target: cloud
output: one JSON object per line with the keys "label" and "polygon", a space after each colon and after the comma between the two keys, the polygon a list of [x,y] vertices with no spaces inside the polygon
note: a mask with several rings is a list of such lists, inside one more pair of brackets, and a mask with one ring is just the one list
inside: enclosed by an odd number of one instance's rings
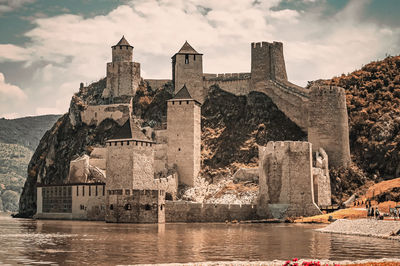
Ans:
{"label": "cloud", "polygon": [[[26,92],[32,104],[24,112],[39,113],[46,111],[66,111],[72,94],[78,90],[80,82],[89,83],[105,76],[106,63],[112,59],[110,46],[115,44],[123,34],[134,47],[134,60],[141,63],[141,70],[143,78],[171,78],[171,57],[187,39],[197,51],[203,53],[204,71],[209,73],[242,72],[250,71],[250,43],[256,41],[283,41],[289,79],[300,85],[305,85],[308,80],[330,77],[351,71],[370,61],[383,57],[386,53],[399,54],[398,45],[399,28],[385,28],[362,20],[362,12],[369,1],[351,1],[344,9],[328,17],[322,15],[329,6],[325,1],[316,1],[302,10],[284,9],[277,10],[280,0],[266,1],[242,0],[227,1],[203,0],[136,0],[119,6],[107,14],[90,17],[84,17],[80,15],[66,14],[50,17],[40,17],[32,18],[33,28],[24,34],[29,40],[23,47],[10,44],[0,45],[0,61],[20,61],[35,69]],[[44,100],[50,104],[44,106],[40,103]]]}
{"label": "cloud", "polygon": [[3,13],[12,11],[26,4],[35,2],[35,0],[0,0],[0,14]]}
{"label": "cloud", "polygon": [[11,44],[0,44],[0,62],[11,61],[25,61],[30,59],[29,51],[30,50],[25,48]]}
{"label": "cloud", "polygon": [[16,86],[11,84],[6,83],[5,80],[4,74],[0,72],[0,95],[2,99],[9,98],[7,99],[20,100],[25,100],[27,97],[23,90]]}

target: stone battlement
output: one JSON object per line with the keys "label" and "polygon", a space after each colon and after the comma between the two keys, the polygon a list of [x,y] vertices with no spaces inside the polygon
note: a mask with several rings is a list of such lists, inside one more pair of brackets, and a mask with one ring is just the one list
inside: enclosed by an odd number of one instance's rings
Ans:
{"label": "stone battlement", "polygon": [[335,86],[312,86],[310,90],[310,94],[312,94],[314,96],[330,95],[341,96],[345,96],[346,94],[344,88]]}
{"label": "stone battlement", "polygon": [[303,152],[309,150],[311,147],[311,143],[307,142],[299,141],[269,141],[266,146],[265,149],[266,152],[272,153],[276,151],[284,150],[288,149],[291,152]]}
{"label": "stone battlement", "polygon": [[251,73],[247,73],[243,72],[245,73],[227,73],[211,74],[207,73],[203,74],[203,79],[209,81],[207,80],[216,81],[235,80],[250,79],[251,77]]}
{"label": "stone battlement", "polygon": [[252,42],[251,44],[252,48],[262,48],[268,46],[274,45],[278,46],[282,46],[283,45],[282,42],[277,42],[275,41],[271,43],[272,42],[266,42],[262,41],[264,42]]}
{"label": "stone battlement", "polygon": [[155,143],[151,141],[140,140],[130,139],[112,139],[114,140],[110,140],[106,141],[106,145],[111,146],[147,146],[151,147],[156,144]]}

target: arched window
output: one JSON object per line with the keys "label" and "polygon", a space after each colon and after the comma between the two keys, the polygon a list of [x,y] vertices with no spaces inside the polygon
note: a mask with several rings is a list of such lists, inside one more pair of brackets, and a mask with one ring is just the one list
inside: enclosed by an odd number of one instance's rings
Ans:
{"label": "arched window", "polygon": [[110,205],[109,209],[112,210],[113,210],[113,204],[110,204]]}

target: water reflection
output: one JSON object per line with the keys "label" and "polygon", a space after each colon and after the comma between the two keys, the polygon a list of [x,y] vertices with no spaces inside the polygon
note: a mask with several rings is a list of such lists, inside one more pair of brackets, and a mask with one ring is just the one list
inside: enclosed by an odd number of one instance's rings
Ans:
{"label": "water reflection", "polygon": [[237,225],[215,224],[176,224],[154,225],[110,224],[99,222],[69,221],[42,221],[15,219],[0,215],[0,264],[28,263],[91,264],[99,265],[104,264],[162,263],[179,262],[230,260],[265,260],[299,258],[324,259],[332,259],[336,260],[391,257],[399,258],[400,242],[380,239],[373,239],[374,246],[370,245],[372,238],[319,233],[314,230],[319,225],[267,224],[253,224]]}

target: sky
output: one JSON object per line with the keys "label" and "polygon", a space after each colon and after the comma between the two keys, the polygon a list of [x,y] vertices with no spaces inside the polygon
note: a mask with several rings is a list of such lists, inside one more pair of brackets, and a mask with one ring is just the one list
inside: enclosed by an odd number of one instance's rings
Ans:
{"label": "sky", "polygon": [[281,41],[284,45],[284,53],[289,81],[304,87],[308,81],[336,76],[358,69],[371,61],[384,59],[387,55],[400,55],[400,1],[396,0],[188,0],[17,0],[0,0],[0,117],[10,118],[48,114],[61,114],[67,112],[72,95],[79,90],[80,81],[87,85],[106,76],[106,62],[111,61],[111,47],[124,35],[134,48],[134,62],[141,62],[141,74],[143,78],[171,78],[171,56],[176,53],[186,40],[199,52],[203,54],[203,72],[211,73],[250,72],[250,42]]}

